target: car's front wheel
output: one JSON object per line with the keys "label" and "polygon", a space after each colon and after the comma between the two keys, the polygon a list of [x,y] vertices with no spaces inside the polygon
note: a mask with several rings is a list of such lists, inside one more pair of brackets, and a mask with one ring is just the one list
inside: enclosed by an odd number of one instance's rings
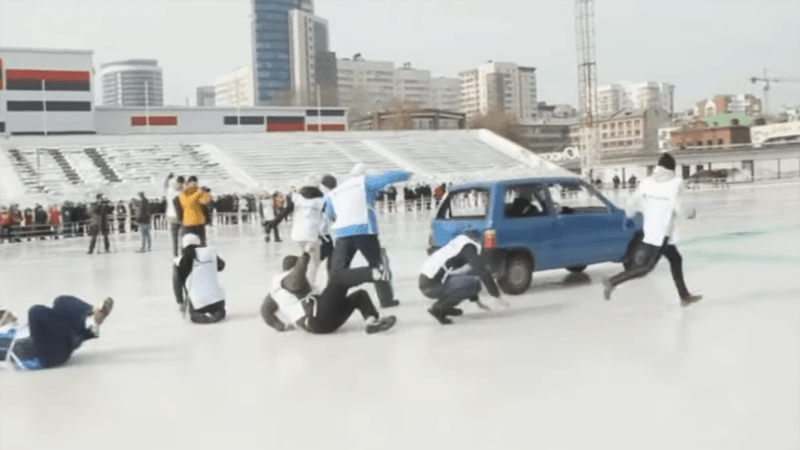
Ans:
{"label": "car's front wheel", "polygon": [[532,281],[533,265],[529,258],[521,254],[513,254],[508,257],[506,265],[506,270],[504,275],[498,279],[499,287],[506,293],[512,295],[516,295],[524,293],[529,288]]}
{"label": "car's front wheel", "polygon": [[628,258],[623,263],[624,270],[629,270],[635,267],[644,265],[645,256],[642,248],[643,244],[642,241],[643,237],[641,234],[637,234],[629,245]]}

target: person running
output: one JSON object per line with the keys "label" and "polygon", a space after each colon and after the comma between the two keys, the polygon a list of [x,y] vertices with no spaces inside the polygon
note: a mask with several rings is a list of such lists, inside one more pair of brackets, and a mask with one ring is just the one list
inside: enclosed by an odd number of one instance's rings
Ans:
{"label": "person running", "polygon": [[78,349],[84,341],[99,337],[99,328],[113,309],[113,299],[107,297],[100,306],[95,307],[75,297],[62,295],[55,299],[52,307],[36,305],[28,309],[28,324],[19,324],[18,319],[9,311],[0,309],[0,360],[12,362],[18,369],[29,370],[45,369],[59,366],[67,362],[74,351]]}
{"label": "person running", "polygon": [[219,282],[217,272],[224,270],[225,262],[210,248],[201,246],[200,238],[192,233],[184,235],[182,239],[182,255],[177,259],[173,268],[173,283],[174,295],[182,313],[188,309],[190,320],[194,323],[208,324],[218,322],[224,319],[226,315],[225,304],[225,293]]}
{"label": "person running", "polygon": [[[351,177],[331,191],[325,198],[325,212],[333,223],[332,227],[335,240],[332,257],[331,270],[335,272],[349,267],[354,256],[360,250],[371,268],[388,267],[388,256],[381,247],[378,237],[377,217],[374,208],[374,202],[379,191],[389,185],[410,179],[411,172],[403,170],[391,170],[379,175],[364,175],[364,164],[357,164],[350,173]],[[387,281],[376,281],[375,286],[381,306],[385,308],[399,305],[399,301],[395,299],[391,283]]]}
{"label": "person running", "polygon": [[308,265],[311,258],[308,253],[303,253],[301,257],[291,255],[284,258],[283,263],[284,272],[274,277],[270,291],[262,304],[261,314],[267,325],[280,332],[289,330],[296,327],[315,334],[327,334],[335,332],[345,323],[355,310],[358,310],[366,322],[365,332],[371,334],[388,330],[396,323],[396,318],[392,316],[381,317],[366,290],[360,289],[348,295],[348,289],[364,283],[391,280],[391,274],[386,266],[376,270],[368,267],[341,270],[332,274],[324,291],[320,294],[314,294],[306,277]]}
{"label": "person running", "polygon": [[[462,301],[468,299],[477,303],[480,308],[487,310],[487,306],[480,302],[478,295],[481,290],[481,283],[485,286],[489,294],[505,305],[500,292],[491,274],[485,267],[484,261],[481,256],[480,233],[475,230],[470,230],[453,239],[441,248],[430,255],[423,264],[419,278],[419,288],[426,297],[437,300],[427,311],[443,325],[451,324],[452,320],[446,316],[461,316],[464,312],[457,307]],[[465,273],[453,274],[451,273],[468,265],[471,270]]]}
{"label": "person running", "polygon": [[630,218],[637,212],[642,212],[644,219],[644,234],[642,245],[633,251],[642,252],[634,259],[644,261],[639,265],[633,265],[629,269],[604,280],[604,298],[609,301],[612,291],[619,285],[627,281],[645,276],[653,270],[662,255],[669,260],[672,276],[681,301],[681,305],[685,307],[702,299],[702,295],[691,295],[685,284],[682,267],[682,258],[676,246],[676,220],[681,211],[681,200],[683,188],[683,181],[675,175],[675,159],[668,153],[664,153],[660,158],[652,176],[642,181],[629,203],[626,214]]}

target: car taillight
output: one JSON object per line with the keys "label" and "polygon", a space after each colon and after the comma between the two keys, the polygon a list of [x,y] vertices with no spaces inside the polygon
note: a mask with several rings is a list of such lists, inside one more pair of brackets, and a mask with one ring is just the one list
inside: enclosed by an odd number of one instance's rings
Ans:
{"label": "car taillight", "polygon": [[484,232],[484,236],[483,249],[492,249],[496,248],[497,244],[496,235],[496,231],[491,229]]}

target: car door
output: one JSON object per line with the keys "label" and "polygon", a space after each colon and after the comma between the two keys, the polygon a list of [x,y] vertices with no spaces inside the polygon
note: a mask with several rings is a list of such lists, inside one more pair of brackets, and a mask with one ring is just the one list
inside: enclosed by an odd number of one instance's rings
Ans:
{"label": "car door", "polygon": [[496,223],[498,248],[527,248],[533,252],[535,259],[535,270],[549,269],[557,265],[554,237],[554,226],[555,217],[548,206],[544,186],[539,183],[523,183],[506,186],[501,218],[502,223]]}
{"label": "car door", "polygon": [[554,235],[554,246],[561,267],[574,267],[606,261],[611,250],[615,247],[614,242],[619,239],[619,235],[622,230],[622,220],[615,212],[613,206],[594,189],[578,179],[549,184],[548,189],[552,206],[555,212]]}

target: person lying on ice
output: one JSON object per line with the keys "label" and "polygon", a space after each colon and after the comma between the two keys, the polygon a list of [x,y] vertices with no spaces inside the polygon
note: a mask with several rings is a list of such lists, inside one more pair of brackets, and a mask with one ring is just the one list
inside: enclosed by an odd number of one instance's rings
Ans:
{"label": "person lying on ice", "polygon": [[379,281],[390,281],[392,275],[384,265],[378,269],[367,267],[352,269],[342,269],[331,274],[327,286],[321,294],[312,293],[311,286],[306,277],[310,256],[304,252],[300,258],[291,255],[284,258],[283,263],[284,272],[274,277],[271,289],[261,307],[261,315],[268,325],[278,331],[286,331],[295,326],[315,334],[324,334],[333,333],[345,323],[356,309],[366,321],[366,332],[370,334],[387,330],[395,324],[396,320],[394,316],[380,317],[368,293],[362,289],[348,295],[348,290],[363,283]]}
{"label": "person lying on ice", "polygon": [[37,305],[31,307],[28,311],[28,324],[19,324],[17,319],[10,311],[0,310],[0,360],[12,362],[16,367],[25,370],[33,370],[51,368],[64,364],[85,340],[99,337],[99,327],[110,313],[113,307],[113,300],[107,297],[99,307],[95,307],[75,297],[69,296],[59,296],[54,301],[52,307]]}
{"label": "person lying on ice", "polygon": [[188,306],[190,320],[194,323],[208,324],[218,322],[224,319],[226,315],[225,304],[225,293],[219,283],[217,272],[224,270],[225,262],[212,249],[200,246],[201,241],[199,236],[191,233],[182,236],[182,253],[173,266],[173,286],[176,300],[180,307],[181,312],[185,312]]}
{"label": "person lying on ice", "polygon": [[[459,316],[463,314],[462,310],[456,307],[464,300],[469,299],[475,302],[483,309],[488,309],[478,298],[482,282],[492,297],[496,298],[505,306],[509,306],[501,298],[500,292],[491,274],[485,267],[484,262],[480,254],[481,248],[479,243],[480,233],[475,230],[470,230],[454,238],[444,246],[431,254],[423,264],[419,278],[419,288],[426,297],[437,300],[427,311],[443,325],[451,324],[452,320],[446,316]],[[470,270],[463,273],[455,274],[451,273],[468,265]]]}

